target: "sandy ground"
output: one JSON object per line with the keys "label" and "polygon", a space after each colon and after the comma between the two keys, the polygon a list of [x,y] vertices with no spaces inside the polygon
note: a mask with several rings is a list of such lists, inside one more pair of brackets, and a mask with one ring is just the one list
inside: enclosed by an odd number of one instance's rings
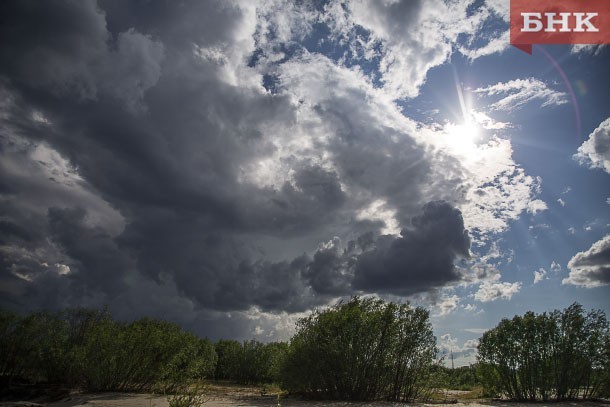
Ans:
{"label": "sandy ground", "polygon": [[[42,406],[57,407],[169,407],[166,397],[149,394],[115,393],[98,393],[90,394],[74,393],[60,401],[44,404],[29,402],[16,402],[0,403],[0,407],[38,407]],[[232,386],[214,386],[210,392],[209,398],[203,407],[230,407],[235,406],[272,407],[276,406],[276,396],[268,395],[261,395],[257,388],[252,388]],[[468,400],[450,404],[434,403],[429,403],[410,404],[410,406],[429,407],[451,406],[460,407],[525,407],[529,406],[542,407],[546,406],[553,407],[579,407],[610,406],[610,403],[597,402],[529,403],[517,403],[481,400]],[[281,398],[281,407],[345,407],[349,406],[360,407],[404,407],[408,404],[381,402],[359,403],[316,401],[309,401],[292,398]],[[460,398],[460,392],[450,393],[449,398]]]}

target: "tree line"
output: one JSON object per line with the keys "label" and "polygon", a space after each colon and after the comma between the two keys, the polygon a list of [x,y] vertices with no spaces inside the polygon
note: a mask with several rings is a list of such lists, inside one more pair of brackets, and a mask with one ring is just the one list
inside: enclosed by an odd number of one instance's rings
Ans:
{"label": "tree line", "polygon": [[157,391],[171,392],[185,383],[206,379],[221,379],[243,384],[253,384],[278,381],[280,366],[288,347],[287,342],[262,343],[254,340],[243,342],[231,340],[221,340],[216,343],[183,330],[174,323],[147,318],[128,323],[115,321],[107,311],[101,310],[71,309],[58,312],[41,312],[23,316],[4,310],[0,310],[0,382],[5,389],[15,381],[61,385],[73,388],[78,387],[88,391]]}
{"label": "tree line", "polygon": [[452,369],[447,368],[439,358],[428,311],[423,308],[371,298],[354,297],[326,309],[316,311],[298,321],[295,334],[289,342],[270,342],[223,340],[214,342],[185,331],[173,323],[147,318],[131,322],[115,321],[107,311],[78,309],[22,315],[0,310],[0,384],[4,392],[17,382],[53,384],[90,391],[153,391],[172,392],[184,388],[185,384],[203,380],[223,380],[244,384],[276,383],[291,393],[320,399],[414,401],[427,399],[440,388],[469,389],[482,386],[486,395],[507,397],[515,400],[588,399],[610,395],[610,332],[608,320],[602,311],[586,311],[577,303],[564,310],[540,314],[529,313],[504,320],[481,337],[476,365]]}

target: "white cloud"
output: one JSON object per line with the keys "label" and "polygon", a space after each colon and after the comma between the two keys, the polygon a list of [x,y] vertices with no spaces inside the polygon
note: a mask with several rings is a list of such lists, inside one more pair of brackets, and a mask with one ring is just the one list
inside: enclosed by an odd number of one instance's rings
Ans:
{"label": "white cloud", "polygon": [[464,331],[476,334],[482,334],[488,331],[490,329],[486,328],[467,328],[462,330],[464,330]]}
{"label": "white cloud", "polygon": [[528,213],[534,214],[534,215],[538,213],[548,209],[548,208],[545,202],[539,199],[537,199],[528,202],[528,210],[527,208]]}
{"label": "white cloud", "polygon": [[[346,3],[348,11],[343,10],[339,2],[332,2],[326,9],[338,22],[333,25],[335,29],[334,35],[341,35],[348,38],[354,48],[359,48],[365,58],[378,57],[383,90],[394,98],[416,97],[420,87],[425,81],[429,69],[447,62],[460,35],[474,38],[480,32],[483,22],[491,16],[490,10],[485,5],[474,13],[466,13],[472,2],[461,0],[449,2],[438,0],[396,2],[395,1],[355,0]],[[460,47],[460,51],[472,59],[499,51],[502,43],[497,39],[492,39],[487,45],[472,49]],[[358,25],[370,32],[372,38],[364,39],[359,37],[352,31],[348,36],[344,33]]]}
{"label": "white cloud", "polygon": [[589,136],[588,140],[583,143],[578,149],[576,154],[572,157],[582,165],[586,165],[590,168],[599,168],[604,170],[605,172],[610,173],[610,118],[608,118],[599,125]]}
{"label": "white cloud", "polygon": [[459,345],[458,338],[454,338],[451,334],[447,333],[440,336],[438,345],[439,351],[445,355],[445,363],[450,366],[452,364],[456,367],[470,365],[475,362],[476,352],[479,342],[477,339],[469,339],[463,342],[462,346]]}
{"label": "white cloud", "polygon": [[479,344],[479,341],[476,339],[471,339],[466,341],[465,340],[463,347],[462,345],[462,349],[476,350]]}
{"label": "white cloud", "polygon": [[509,31],[506,31],[498,37],[492,39],[485,45],[479,48],[470,49],[464,46],[459,46],[458,51],[472,61],[481,57],[488,56],[497,53],[501,53],[509,48],[510,44]]}
{"label": "white cloud", "polygon": [[556,262],[554,261],[552,261],[550,268],[552,272],[558,273],[562,270],[562,266]]}
{"label": "white cloud", "polygon": [[509,21],[510,12],[509,7],[509,3],[504,0],[486,0],[487,6],[495,13],[501,17],[504,21]]}
{"label": "white cloud", "polygon": [[565,206],[565,202],[562,198],[558,198],[557,201],[563,208]]}
{"label": "white cloud", "polygon": [[482,112],[472,111],[471,114],[475,122],[481,125],[484,129],[491,130],[502,130],[511,127],[511,124],[507,122],[503,122],[497,121],[486,114]]}
{"label": "white cloud", "polygon": [[[350,196],[350,207],[355,218],[382,221],[382,233],[395,233],[426,201],[442,199],[452,202],[462,211],[466,227],[476,234],[475,241],[485,235],[505,231],[510,221],[516,219],[527,210],[541,210],[544,204],[535,200],[539,187],[539,180],[528,175],[512,160],[512,147],[509,140],[493,137],[486,142],[470,145],[468,158],[445,144],[442,131],[437,127],[418,127],[417,123],[403,115],[383,90],[374,88],[359,70],[337,66],[328,59],[319,55],[307,55],[282,64],[279,68],[278,92],[283,95],[289,95],[297,111],[295,121],[264,131],[273,148],[242,167],[243,181],[280,189],[286,181],[294,185],[293,175],[300,166],[312,163],[339,174],[344,192]],[[417,171],[416,162],[429,164],[429,173],[425,176],[415,173],[408,185],[403,182],[405,172]],[[425,152],[419,157],[413,156],[404,148],[410,145]],[[369,170],[364,173],[356,170],[364,164]],[[347,142],[347,137],[355,137],[359,143]],[[413,196],[419,196],[419,201],[414,201]]]}
{"label": "white cloud", "polygon": [[512,283],[506,282],[483,282],[474,296],[475,299],[481,302],[489,302],[501,299],[511,300],[512,296],[520,291],[522,284],[519,282]]}
{"label": "white cloud", "polygon": [[471,304],[466,304],[468,305],[463,306],[463,309],[468,312],[475,313],[479,313],[483,311],[481,310],[479,310],[475,305]]}
{"label": "white cloud", "polygon": [[393,209],[388,207],[387,202],[382,199],[377,199],[369,205],[356,214],[356,219],[361,220],[381,221],[384,226],[380,231],[381,234],[387,234],[400,235],[400,226],[396,218],[396,211]]}
{"label": "white cloud", "polygon": [[547,272],[544,268],[539,268],[539,270],[538,271],[534,271],[534,284],[536,284],[544,280],[548,279]]}
{"label": "white cloud", "polygon": [[570,272],[567,278],[563,279],[562,284],[568,284],[590,288],[606,285],[610,283],[610,235],[607,235],[596,242],[587,250],[574,255],[568,263],[568,268]]}
{"label": "white cloud", "polygon": [[525,79],[519,79],[475,89],[474,92],[481,95],[492,96],[501,96],[501,99],[490,106],[493,110],[513,111],[535,100],[541,102],[540,107],[566,104],[568,100],[566,93],[552,90],[543,82],[534,78],[527,78]]}
{"label": "white cloud", "polygon": [[439,304],[436,305],[439,310],[438,316],[443,316],[447,315],[451,313],[457,309],[460,301],[459,297],[455,295],[450,296],[443,296]]}
{"label": "white cloud", "polygon": [[354,23],[370,31],[373,37],[383,45],[380,62],[380,72],[384,90],[394,98],[414,97],[418,94],[420,86],[424,83],[428,70],[445,62],[451,54],[451,42],[446,36],[454,36],[453,29],[449,29],[456,17],[464,14],[465,10],[454,10],[452,14],[447,3],[437,0],[433,0],[423,8],[420,1],[398,2],[384,2],[367,0],[347,2]]}
{"label": "white cloud", "polygon": [[595,56],[601,55],[601,54],[606,48],[606,44],[576,44],[572,46],[570,50],[572,54],[589,54]]}

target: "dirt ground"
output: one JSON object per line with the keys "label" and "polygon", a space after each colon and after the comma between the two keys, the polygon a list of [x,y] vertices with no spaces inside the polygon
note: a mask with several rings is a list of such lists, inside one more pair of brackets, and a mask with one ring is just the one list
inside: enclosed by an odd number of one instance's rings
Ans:
{"label": "dirt ground", "polygon": [[[16,402],[0,403],[0,407],[38,407],[43,406],[56,407],[169,407],[166,397],[149,394],[115,393],[95,393],[91,394],[73,393],[62,400],[52,403]],[[215,385],[211,388],[208,400],[203,407],[232,407],[240,406],[263,407],[275,407],[277,400],[275,395],[261,395],[260,390],[254,387],[248,387]],[[492,407],[545,407],[579,407],[610,406],[610,403],[599,402],[529,403],[517,403],[482,400],[460,400],[461,392],[452,392],[447,398],[459,400],[453,403],[429,403],[410,404],[410,406],[431,407],[449,406],[460,407],[477,407],[481,406]],[[310,401],[287,397],[281,397],[280,402],[282,407],[345,407],[349,406],[360,407],[374,407],[407,406],[403,403],[373,402],[367,403],[334,402],[320,401]]]}

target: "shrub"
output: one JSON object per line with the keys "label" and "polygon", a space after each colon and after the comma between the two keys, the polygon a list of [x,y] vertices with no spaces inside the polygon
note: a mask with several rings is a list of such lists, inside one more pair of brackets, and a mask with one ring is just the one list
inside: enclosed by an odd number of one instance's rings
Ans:
{"label": "shrub", "polygon": [[314,397],[349,400],[370,400],[382,398],[397,401],[411,401],[421,396],[426,388],[426,382],[437,351],[431,326],[428,320],[429,313],[421,307],[413,308],[406,304],[387,303],[378,299],[353,297],[348,303],[341,302],[327,310],[315,312],[297,323],[297,332],[291,341],[282,372],[282,383],[287,390]]}
{"label": "shrub", "polygon": [[558,311],[537,315],[530,311],[522,316],[516,316],[511,320],[503,319],[498,326],[482,335],[479,346],[479,359],[485,371],[487,391],[494,391],[516,400],[548,400],[552,398],[562,400],[597,397],[603,393],[610,365],[610,326],[603,312],[598,310],[585,313],[580,305],[575,303],[562,312]]}
{"label": "shrub", "polygon": [[212,376],[216,366],[216,355],[213,343],[182,330],[175,324],[146,318],[128,324],[114,321],[107,311],[74,309],[56,313],[38,313],[27,316],[20,316],[4,311],[0,312],[0,375],[10,383],[15,377],[33,382],[45,382],[73,387],[78,386],[90,391],[104,391],[149,390],[157,384],[169,391],[174,387],[192,380]]}
{"label": "shrub", "polygon": [[186,385],[182,385],[177,389],[177,393],[167,397],[169,407],[200,407],[208,400],[206,387],[201,385],[190,386]]}
{"label": "shrub", "polygon": [[288,348],[287,343],[277,342],[265,344],[254,340],[241,342],[230,340],[219,340],[216,345],[216,352],[218,356],[218,362],[216,366],[216,379],[223,380],[230,380],[242,384],[251,384],[270,383],[278,380],[280,373],[280,368]]}

